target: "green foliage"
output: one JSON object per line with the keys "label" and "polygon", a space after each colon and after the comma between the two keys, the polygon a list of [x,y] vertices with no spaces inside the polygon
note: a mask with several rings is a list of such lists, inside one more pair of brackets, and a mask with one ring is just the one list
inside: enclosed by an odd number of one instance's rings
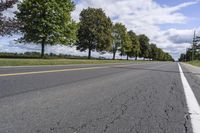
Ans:
{"label": "green foliage", "polygon": [[[113,27],[111,19],[107,16],[101,8],[97,9],[93,8],[84,9],[80,14],[80,21],[77,25],[71,18],[71,13],[75,8],[74,3],[70,0],[24,0],[17,5],[19,10],[16,14],[17,21],[11,20],[6,21],[2,16],[2,11],[9,8],[19,0],[10,0],[5,3],[0,3],[0,36],[9,33],[14,29],[19,29],[23,36],[17,41],[22,42],[40,44],[41,46],[41,57],[44,58],[45,45],[53,45],[60,44],[67,45],[75,43],[78,50],[83,51],[88,50],[88,58],[91,58],[91,52],[94,51],[100,52],[102,53],[108,51],[113,53],[113,60],[117,52],[122,56],[126,55],[128,60],[128,57],[134,57],[137,59],[138,56],[154,60],[166,61],[174,59],[167,53],[165,53],[161,48],[157,48],[156,44],[149,44],[150,40],[147,36],[143,34],[138,36],[132,31],[127,32],[127,28],[121,23],[116,23]],[[27,53],[25,54],[19,55],[20,58],[25,56],[32,57],[37,57],[39,53]],[[189,50],[185,56],[189,61],[191,57],[191,50],[187,49]],[[200,54],[197,50],[194,54],[195,54],[195,59],[200,59]],[[15,54],[11,56],[15,56]],[[50,55],[54,56],[53,54]]]}
{"label": "green foliage", "polygon": [[80,20],[77,38],[78,38],[78,40],[76,44],[78,50],[83,51],[88,50],[88,58],[91,58],[91,51],[93,51],[95,50],[99,52],[107,51],[110,49],[112,42],[112,38],[111,34],[112,30],[112,23],[109,17],[108,18],[102,9],[89,8],[82,10],[82,11],[80,15]]}
{"label": "green foliage", "polygon": [[199,67],[200,67],[200,60],[193,60],[195,61],[190,61],[186,63]]}
{"label": "green foliage", "polygon": [[149,38],[145,35],[143,34],[138,36],[140,44],[140,51],[141,49],[140,57],[148,58],[149,56]]}
{"label": "green foliage", "polygon": [[76,31],[76,27],[75,22],[72,21],[71,17],[71,13],[74,9],[75,8],[74,3],[69,0],[23,0],[18,6],[19,11],[15,14],[18,20],[22,25],[20,28],[20,30],[24,37],[20,38],[20,41],[23,42],[41,44],[42,46],[42,56],[44,56],[44,46],[48,44],[52,45],[59,44],[66,44],[64,45],[71,44],[75,39]]}
{"label": "green foliage", "polygon": [[131,43],[131,51],[126,54],[130,57],[135,57],[136,61],[137,59],[137,58],[140,54],[141,52],[140,47],[140,43],[137,36],[133,31],[129,31],[128,33],[130,37]]}
{"label": "green foliage", "polygon": [[128,58],[128,53],[130,53],[132,46],[131,38],[130,37],[127,31],[125,33],[124,39],[124,43],[122,43],[122,45],[119,51],[120,51],[120,55],[122,56],[127,55],[127,60]]}
{"label": "green foliage", "polygon": [[185,55],[184,53],[183,55],[183,52],[180,56],[179,61],[189,61],[196,60],[200,60],[200,50],[198,49],[196,49],[192,47],[193,48],[188,48]]}
{"label": "green foliage", "polygon": [[126,25],[124,25],[120,23],[116,23],[113,27],[112,35],[113,37],[113,41],[112,50],[111,50],[113,53],[113,59],[115,59],[115,55],[117,51],[121,51],[120,52],[121,55],[125,55],[128,51],[130,51],[131,40],[130,39],[129,35],[127,34],[127,30],[125,26]]}
{"label": "green foliage", "polygon": [[158,59],[157,58],[157,49],[158,49],[156,45],[157,44],[150,44],[150,48],[149,57],[154,60]]}
{"label": "green foliage", "polygon": [[179,61],[186,61],[186,54],[183,54],[183,52],[180,56]]}
{"label": "green foliage", "polygon": [[94,59],[90,60],[86,59],[59,59],[55,58],[57,59],[0,59],[0,66],[29,66],[46,65],[61,65],[78,64],[97,64],[114,63],[125,63],[130,61],[122,60],[110,60]]}

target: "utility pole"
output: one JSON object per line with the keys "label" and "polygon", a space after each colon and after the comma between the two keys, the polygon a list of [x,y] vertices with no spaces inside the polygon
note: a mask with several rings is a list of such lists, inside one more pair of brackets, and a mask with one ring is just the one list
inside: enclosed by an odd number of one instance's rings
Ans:
{"label": "utility pole", "polygon": [[194,55],[195,49],[196,37],[196,31],[194,31],[193,43],[192,52],[192,62],[194,59]]}
{"label": "utility pole", "polygon": [[186,54],[185,52],[184,59],[186,63],[187,61],[187,55],[186,57],[187,53],[187,49],[188,50],[186,46],[185,50],[186,48]]}

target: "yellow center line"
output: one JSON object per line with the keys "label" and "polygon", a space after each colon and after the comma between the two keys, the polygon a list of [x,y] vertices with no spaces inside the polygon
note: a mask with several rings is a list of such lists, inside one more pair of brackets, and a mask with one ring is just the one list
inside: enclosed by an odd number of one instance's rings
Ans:
{"label": "yellow center line", "polygon": [[103,66],[105,67],[96,67],[82,68],[67,69],[52,70],[47,71],[43,71],[29,72],[16,73],[4,74],[0,74],[0,77],[17,76],[24,75],[39,74],[51,73],[62,72],[74,71],[89,70],[95,69],[110,68],[107,66]]}
{"label": "yellow center line", "polygon": [[[46,71],[42,71],[26,72],[12,73],[4,74],[0,74],[0,78],[1,77],[17,76],[25,75],[40,74],[52,73],[63,72],[75,71],[88,70],[92,70],[96,69],[111,68],[111,67],[115,68],[128,66],[132,66],[133,64],[127,64],[129,65],[123,65],[109,66],[95,67],[79,68],[69,69],[71,68],[67,69],[51,70]],[[135,65],[142,65],[140,64],[134,64]]]}

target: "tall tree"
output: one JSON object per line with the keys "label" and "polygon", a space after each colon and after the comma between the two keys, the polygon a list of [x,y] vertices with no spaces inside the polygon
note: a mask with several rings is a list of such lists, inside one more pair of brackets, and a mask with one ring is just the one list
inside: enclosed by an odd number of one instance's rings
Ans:
{"label": "tall tree", "polygon": [[24,0],[18,4],[18,6],[19,11],[15,14],[18,20],[22,25],[20,28],[20,30],[23,35],[23,36],[19,41],[23,42],[41,44],[41,58],[44,58],[45,46],[46,45],[51,45],[62,44],[66,45],[71,43],[75,40],[76,30],[76,26],[74,22],[72,21],[71,17],[71,13],[75,8],[75,7],[74,3],[70,0]]}
{"label": "tall tree", "polygon": [[76,44],[78,50],[83,51],[88,50],[88,57],[90,60],[91,56],[91,52],[95,50],[98,52],[108,51],[110,49],[112,42],[112,38],[111,34],[112,30],[112,23],[109,17],[108,18],[102,9],[88,8],[89,9],[84,9],[80,14],[80,20],[78,32],[78,36],[77,34],[78,40]]}
{"label": "tall tree", "polygon": [[131,41],[131,50],[132,51],[128,52],[128,56],[131,57],[135,57],[135,60],[137,60],[137,58],[139,55],[141,51],[140,50],[140,44],[137,36],[133,31],[129,31],[128,33],[130,37]]}
{"label": "tall tree", "polygon": [[144,59],[149,57],[149,39],[146,35],[142,34],[143,35],[139,35],[139,39],[141,52],[140,57],[144,57]]}
{"label": "tall tree", "polygon": [[186,58],[186,54],[183,54],[183,52],[180,56],[179,61],[183,62],[181,61],[187,61]]}
{"label": "tall tree", "polygon": [[150,44],[149,58],[153,60],[156,60],[157,50],[157,48],[156,44]]}
{"label": "tall tree", "polygon": [[164,59],[164,53],[162,49],[161,48],[157,48],[157,60],[159,61],[163,61]]}
{"label": "tall tree", "polygon": [[[113,51],[113,59],[115,59],[115,55],[117,51],[119,51],[121,56],[127,55],[127,53],[131,51],[131,40],[126,28],[125,25],[124,25],[120,23],[116,23],[114,27],[113,33],[112,34],[114,39],[113,40],[114,43],[113,44],[112,53]],[[128,60],[128,55],[127,58]]]}
{"label": "tall tree", "polygon": [[130,37],[127,31],[126,30],[125,38],[125,42],[122,46],[120,50],[121,54],[120,52],[121,57],[122,55],[126,55],[127,56],[127,60],[129,60],[129,55],[127,54],[131,52],[132,44],[132,42]]}
{"label": "tall tree", "polygon": [[126,33],[127,31],[125,30],[127,30],[125,26],[126,25],[124,25],[121,23],[117,23],[113,26],[113,30],[112,33],[113,39],[112,50],[111,50],[113,54],[113,59],[115,59],[116,53],[118,51],[124,50],[121,48],[126,45],[127,39],[126,41],[127,37]]}

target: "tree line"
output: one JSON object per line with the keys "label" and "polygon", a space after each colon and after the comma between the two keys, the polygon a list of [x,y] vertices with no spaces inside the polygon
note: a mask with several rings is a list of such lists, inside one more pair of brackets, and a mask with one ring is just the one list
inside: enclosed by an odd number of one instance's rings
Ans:
{"label": "tree line", "polygon": [[198,49],[192,47],[187,49],[186,52],[187,53],[182,53],[180,56],[179,61],[183,62],[196,60],[200,60],[200,49],[199,51],[200,47],[199,45],[198,48]]}
{"label": "tree line", "polygon": [[[128,31],[125,25],[121,23],[113,23],[109,17],[105,13],[103,9],[99,8],[91,8],[83,9],[80,14],[80,22],[76,23],[76,22],[72,20],[71,13],[75,8],[75,4],[70,0],[47,0],[43,1],[39,0],[24,0],[18,4],[18,10],[16,13],[16,19],[12,20],[9,27],[15,32],[20,32],[23,36],[17,42],[33,43],[41,45],[41,58],[44,58],[46,45],[54,45],[58,44],[69,45],[73,45],[77,47],[77,50],[84,51],[88,50],[88,58],[90,59],[94,50],[101,53],[109,52],[113,54],[113,59],[115,59],[118,52],[122,56],[127,56],[127,59],[134,57],[136,61],[140,56],[140,58],[163,61],[173,61],[172,56],[156,46],[156,44],[151,44],[149,39],[145,34],[140,35],[136,35],[133,31]],[[6,27],[5,23],[1,23],[5,21],[0,14],[0,28],[5,31]],[[14,2],[8,7],[11,7],[18,0],[9,0]],[[6,32],[2,32],[0,31],[1,35],[7,34]]]}
{"label": "tree line", "polygon": [[[41,53],[39,52],[28,52],[20,53],[14,52],[16,53],[6,52],[0,52],[0,58],[20,58],[24,59],[24,58],[28,59],[26,58],[31,59],[39,59],[41,57]],[[69,55],[67,54],[59,54],[49,53],[45,53],[45,59],[87,59],[87,56]],[[94,58],[91,59],[106,60],[106,58],[104,58],[101,56]]]}
{"label": "tree line", "polygon": [[195,30],[193,40],[193,44],[191,45],[192,46],[186,49],[186,53],[182,53],[180,56],[179,61],[187,61],[200,60],[200,37],[198,36],[196,36],[196,32]]}

